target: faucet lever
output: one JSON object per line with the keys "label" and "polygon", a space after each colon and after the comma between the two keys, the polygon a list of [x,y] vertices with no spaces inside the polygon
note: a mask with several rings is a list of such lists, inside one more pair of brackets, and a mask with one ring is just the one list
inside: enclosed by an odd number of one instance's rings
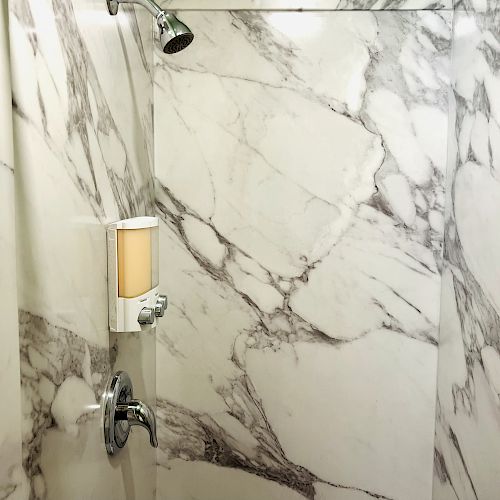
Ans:
{"label": "faucet lever", "polygon": [[128,438],[131,426],[138,425],[144,427],[149,433],[151,447],[158,447],[156,428],[156,420],[154,412],[148,405],[139,400],[133,398],[133,387],[129,376],[126,372],[120,371],[113,375],[104,394],[104,434],[106,449],[109,455],[113,455],[124,446]]}
{"label": "faucet lever", "polygon": [[154,413],[149,406],[139,400],[133,399],[126,403],[117,405],[115,412],[115,420],[123,421],[127,421],[130,426],[138,425],[144,427],[149,433],[151,446],[157,448],[158,444],[156,432],[156,418]]}

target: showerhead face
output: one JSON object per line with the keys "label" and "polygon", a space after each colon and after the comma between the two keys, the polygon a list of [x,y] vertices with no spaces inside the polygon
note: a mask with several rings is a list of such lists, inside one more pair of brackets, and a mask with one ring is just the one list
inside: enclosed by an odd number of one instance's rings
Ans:
{"label": "showerhead face", "polygon": [[169,54],[177,53],[187,47],[193,40],[194,36],[190,29],[185,24],[180,21],[171,13],[164,13],[158,17],[157,20],[160,31],[160,41],[163,52]]}
{"label": "showerhead face", "polygon": [[191,33],[183,33],[176,36],[165,41],[165,37],[160,37],[163,50],[164,53],[169,54],[177,53],[185,48],[193,41],[194,35]]}

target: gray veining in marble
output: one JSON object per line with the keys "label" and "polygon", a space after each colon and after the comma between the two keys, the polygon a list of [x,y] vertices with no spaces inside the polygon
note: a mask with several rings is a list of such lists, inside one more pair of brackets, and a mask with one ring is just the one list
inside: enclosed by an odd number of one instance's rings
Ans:
{"label": "gray veining in marble", "polygon": [[306,11],[311,10],[383,10],[428,10],[451,9],[453,0],[163,0],[158,3],[164,8],[179,10],[294,10],[298,9]]}
{"label": "gray veining in marble", "polygon": [[74,436],[78,436],[79,430],[78,425],[91,419],[97,423],[100,419],[100,409],[97,403],[108,379],[113,359],[109,359],[108,349],[87,343],[84,339],[70,331],[56,327],[42,318],[21,310],[19,316],[22,387],[24,398],[23,410],[24,418],[23,426],[24,442],[24,467],[32,482],[33,494],[35,498],[43,497],[46,488],[41,462],[41,453],[56,454],[59,450],[43,451],[43,443],[54,424],[61,430]]}
{"label": "gray veining in marble", "polygon": [[464,11],[475,13],[483,13],[494,14],[500,7],[498,0],[454,0],[454,9],[459,12]]}
{"label": "gray veining in marble", "polygon": [[[448,113],[450,13],[290,12],[182,12],[183,19],[197,34],[196,44],[171,59],[155,54],[155,161],[157,209],[161,220],[161,280],[171,299],[168,322],[159,326],[157,350],[157,389],[160,438],[158,496],[167,499],[233,499],[278,498],[423,500],[431,497],[435,392]],[[162,154],[168,139],[169,156]]]}
{"label": "gray veining in marble", "polygon": [[8,14],[6,5],[1,4],[0,9],[0,218],[0,334],[2,344],[0,350],[1,411],[0,426],[0,498],[12,500],[24,500],[28,498],[28,483],[21,464],[21,414],[19,360],[19,337],[17,321],[17,301],[14,192],[14,168],[11,99],[10,68],[8,36]]}
{"label": "gray veining in marble", "polygon": [[[23,472],[20,467],[19,433],[0,434],[0,459],[11,461],[0,476],[0,497],[45,499],[124,498],[133,494],[170,500],[300,500],[430,500],[434,454],[434,500],[494,500],[500,487],[499,395],[500,391],[498,242],[500,134],[499,84],[500,20],[495,0],[459,0],[456,4],[450,161],[447,169],[451,3],[425,0],[286,0],[181,0],[163,1],[163,7],[183,10],[182,17],[196,34],[195,43],[177,56],[154,55],[155,129],[153,125],[151,17],[126,6],[117,18],[109,18],[102,0],[14,0],[10,1],[16,164],[4,148],[5,134],[0,131],[0,224],[1,279],[19,290],[20,317],[15,318],[16,303],[1,301],[10,319],[1,375],[12,382],[12,409],[22,395]],[[105,222],[154,212],[161,218],[161,283],[172,304],[157,334],[108,337],[106,312]],[[111,369],[129,369],[137,391],[153,404],[157,395],[160,447],[156,456],[139,428],[119,457],[109,461],[103,453],[99,398]],[[14,277],[13,182],[16,173],[18,274]],[[437,351],[440,355],[435,440],[434,436]],[[22,390],[16,384],[19,328]],[[10,102],[10,89],[0,81],[1,102]],[[5,59],[5,40],[1,38],[0,53]],[[360,9],[373,12],[326,12]],[[12,413],[13,430],[20,416]],[[374,12],[385,9],[417,12]]]}
{"label": "gray veining in marble", "polygon": [[447,209],[445,229],[445,263],[443,277],[439,358],[437,422],[436,426],[434,500],[497,499],[500,486],[500,399],[500,294],[498,265],[500,250],[497,227],[500,214],[500,187],[498,174],[500,167],[500,63],[500,9],[486,13],[482,9],[487,2],[470,2],[481,11],[456,12],[454,25],[453,80],[453,111],[450,132],[450,155],[447,184]]}
{"label": "gray veining in marble", "polygon": [[106,224],[117,219],[154,213],[152,154],[152,44],[151,15],[127,6],[115,19],[108,14],[105,2],[98,0],[13,0],[9,4],[16,172],[18,290],[22,372],[23,462],[30,484],[30,498],[57,500],[96,498],[121,499],[133,494],[152,500],[155,487],[155,453],[143,432],[135,431],[125,452],[109,460],[103,445],[100,397],[111,371],[134,359],[128,351],[133,350],[137,364],[127,369],[133,373],[138,395],[154,405],[154,379],[139,363],[142,358],[154,371],[154,344],[147,339],[139,342],[134,335],[110,339],[107,322]]}

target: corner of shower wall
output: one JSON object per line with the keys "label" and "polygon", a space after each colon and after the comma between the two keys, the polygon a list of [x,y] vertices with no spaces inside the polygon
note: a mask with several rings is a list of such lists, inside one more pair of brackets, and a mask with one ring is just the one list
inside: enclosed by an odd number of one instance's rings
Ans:
{"label": "corner of shower wall", "polygon": [[7,6],[4,1],[0,7],[0,233],[0,321],[1,325],[0,376],[2,391],[2,406],[0,424],[0,498],[23,500],[29,497],[28,481],[23,471],[21,453],[21,405],[19,351],[19,332],[17,318],[17,293],[16,270],[14,166],[11,101],[11,92]]}
{"label": "corner of shower wall", "polygon": [[447,181],[447,191],[438,378],[433,500],[442,500],[450,498],[490,500],[498,497],[500,486],[500,400],[500,292],[498,266],[500,258],[500,241],[497,228],[500,215],[500,185],[498,173],[500,166],[499,98],[497,90],[500,84],[500,7],[496,0],[481,2],[462,0],[457,2],[454,20],[451,81],[453,91]]}

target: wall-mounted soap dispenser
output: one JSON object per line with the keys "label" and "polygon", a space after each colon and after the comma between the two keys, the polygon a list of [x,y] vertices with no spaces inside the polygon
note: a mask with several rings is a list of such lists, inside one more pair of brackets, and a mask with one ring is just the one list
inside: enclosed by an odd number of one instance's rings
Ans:
{"label": "wall-mounted soap dispenser", "polygon": [[109,329],[114,332],[138,332],[149,326],[156,326],[156,317],[162,317],[167,306],[167,297],[158,294],[158,235],[159,225],[157,217],[138,217],[119,221],[109,225],[107,229],[108,257]]}

